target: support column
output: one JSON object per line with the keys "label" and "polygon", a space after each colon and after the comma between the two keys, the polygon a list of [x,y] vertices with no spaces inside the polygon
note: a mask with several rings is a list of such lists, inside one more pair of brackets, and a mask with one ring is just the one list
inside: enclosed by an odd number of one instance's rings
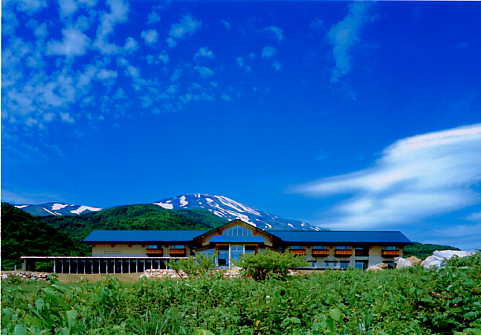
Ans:
{"label": "support column", "polygon": [[26,271],[27,269],[27,259],[24,259],[22,265],[21,270]]}
{"label": "support column", "polygon": [[136,274],[138,271],[138,259],[135,260],[136,264]]}
{"label": "support column", "polygon": [[116,271],[116,261],[117,261],[114,257],[113,262],[113,272],[115,275]]}
{"label": "support column", "polygon": [[64,273],[64,261],[65,260],[61,259],[61,273]]}
{"label": "support column", "polygon": [[124,260],[122,259],[120,259],[121,264],[120,265],[120,273],[123,273],[123,264]]}
{"label": "support column", "polygon": [[53,273],[56,273],[56,261],[58,260],[54,259],[53,262]]}
{"label": "support column", "polygon": [[69,267],[68,265],[69,272],[68,272],[70,275],[71,271],[71,259],[68,259],[68,263]]}
{"label": "support column", "polygon": [[128,262],[128,273],[131,273],[131,259],[129,259]]}

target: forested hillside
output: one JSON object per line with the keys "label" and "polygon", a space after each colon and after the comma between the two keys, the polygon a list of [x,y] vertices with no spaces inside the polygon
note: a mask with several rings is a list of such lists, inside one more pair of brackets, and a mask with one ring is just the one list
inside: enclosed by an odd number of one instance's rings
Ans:
{"label": "forested hillside", "polygon": [[7,203],[2,203],[1,207],[2,225],[2,269],[12,269],[15,264],[20,264],[20,256],[25,255],[37,255],[41,256],[48,255],[77,255],[82,253],[80,245],[69,236],[35,217]]}
{"label": "forested hillside", "polygon": [[414,244],[406,246],[404,250],[404,256],[407,257],[411,256],[415,256],[419,258],[425,258],[432,255],[433,252],[437,250],[460,250],[460,249],[450,246],[444,245],[430,244],[414,243]]}
{"label": "forested hillside", "polygon": [[78,241],[82,240],[93,230],[203,230],[208,230],[222,225],[227,221],[203,210],[167,210],[155,205],[146,204],[148,205],[130,205],[111,208],[95,213],[89,213],[77,216],[51,216],[39,218],[44,222],[58,229]]}

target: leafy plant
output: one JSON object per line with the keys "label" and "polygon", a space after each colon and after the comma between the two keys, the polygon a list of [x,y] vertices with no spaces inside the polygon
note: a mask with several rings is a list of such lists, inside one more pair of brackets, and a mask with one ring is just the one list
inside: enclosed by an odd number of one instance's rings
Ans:
{"label": "leafy plant", "polygon": [[268,276],[272,277],[283,278],[287,276],[289,268],[307,266],[308,264],[304,258],[287,252],[281,253],[270,250],[266,250],[257,254],[246,254],[242,255],[238,263],[236,264],[242,268],[242,272],[244,276],[250,277],[256,280],[265,280]]}
{"label": "leafy plant", "polygon": [[195,257],[190,257],[185,259],[175,260],[168,263],[169,267],[176,271],[177,275],[182,278],[182,270],[188,277],[197,277],[206,275],[209,271],[215,268],[215,255],[210,256],[202,253],[198,253]]}

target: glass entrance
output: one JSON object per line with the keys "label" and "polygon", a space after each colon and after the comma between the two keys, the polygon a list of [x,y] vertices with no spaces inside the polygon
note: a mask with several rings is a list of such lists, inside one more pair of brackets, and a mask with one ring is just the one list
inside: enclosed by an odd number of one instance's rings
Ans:
{"label": "glass entrance", "polygon": [[217,265],[222,268],[236,266],[235,263],[239,261],[241,256],[245,253],[255,253],[256,247],[252,245],[246,246],[242,244],[232,244],[230,245],[222,245],[217,247]]}
{"label": "glass entrance", "polygon": [[231,266],[235,266],[235,263],[239,261],[240,258],[244,252],[244,246],[242,245],[231,245],[230,248],[230,252],[231,256],[230,260],[231,262]]}

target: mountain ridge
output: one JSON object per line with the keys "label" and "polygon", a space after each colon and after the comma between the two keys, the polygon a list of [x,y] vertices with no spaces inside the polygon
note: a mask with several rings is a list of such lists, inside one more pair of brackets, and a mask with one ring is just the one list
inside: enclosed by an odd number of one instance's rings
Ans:
{"label": "mountain ridge", "polygon": [[[151,203],[164,209],[173,210],[182,210],[203,209],[227,221],[239,219],[252,225],[265,230],[313,230],[317,231],[326,229],[315,226],[303,221],[295,219],[287,219],[249,206],[222,195],[205,193],[187,193],[164,199]],[[74,216],[83,215],[90,213],[100,212],[107,209],[98,207],[79,205],[61,202],[48,202],[50,203],[32,204],[17,204],[16,207],[25,211],[35,216]],[[110,207],[112,208],[121,207],[121,206]],[[132,205],[123,205],[126,206],[134,206]]]}

